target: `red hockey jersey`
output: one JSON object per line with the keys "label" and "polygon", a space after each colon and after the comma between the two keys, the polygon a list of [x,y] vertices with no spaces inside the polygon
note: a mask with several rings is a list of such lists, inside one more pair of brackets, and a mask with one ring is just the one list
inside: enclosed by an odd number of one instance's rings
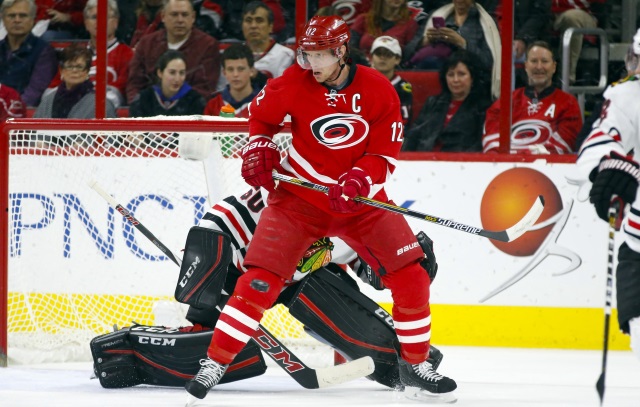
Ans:
{"label": "red hockey jersey", "polygon": [[[303,69],[297,65],[293,65],[284,72],[283,76],[270,80],[250,104],[249,111],[250,136],[265,135],[271,137],[281,129],[281,124],[287,115],[291,115],[292,142],[287,151],[288,155],[283,162],[283,168],[289,175],[328,186],[337,183],[338,178],[353,167],[362,168],[370,174],[373,182],[370,196],[380,200],[387,200],[383,185],[395,167],[404,136],[404,127],[401,115],[399,98],[393,86],[388,79],[374,69],[362,66],[351,65],[348,84],[340,90],[328,88],[315,80],[311,71]],[[284,188],[321,208],[328,208],[326,195],[294,186],[280,184]]]}
{"label": "red hockey jersey", "polygon": [[[577,135],[582,126],[582,115],[576,97],[553,86],[546,89],[540,94],[536,96],[532,88],[526,87],[517,89],[513,92],[512,103],[511,152],[548,153],[556,153],[561,154],[573,152]],[[498,100],[487,110],[482,144],[484,153],[498,150],[499,140],[500,100]]]}

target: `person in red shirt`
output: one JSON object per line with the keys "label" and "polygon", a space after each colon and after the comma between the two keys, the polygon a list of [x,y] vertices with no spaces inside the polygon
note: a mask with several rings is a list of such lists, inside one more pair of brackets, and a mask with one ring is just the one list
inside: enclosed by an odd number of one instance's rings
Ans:
{"label": "person in red shirt", "polygon": [[[527,48],[525,64],[529,86],[515,90],[512,95],[512,104],[511,152],[538,154],[565,154],[574,152],[576,139],[582,125],[582,115],[577,101],[574,96],[559,89],[552,82],[556,69],[556,65],[553,52],[549,44],[543,41],[535,41]],[[500,100],[498,100],[487,110],[484,134],[482,142],[484,152],[497,152],[499,145],[499,132]]]}
{"label": "person in red shirt", "polygon": [[218,92],[210,99],[205,108],[204,115],[220,116],[221,108],[226,105],[233,107],[236,117],[241,117],[248,118],[249,114],[247,107],[260,90],[252,86],[252,77],[255,73],[253,54],[251,50],[245,44],[233,44],[224,51],[221,57],[222,69],[222,73],[228,83],[222,91]]}
{"label": "person in red shirt", "polygon": [[10,118],[21,118],[26,117],[26,107],[19,94],[16,90],[6,85],[0,84],[0,123]]}
{"label": "person in red shirt", "polygon": [[[297,262],[312,243],[323,236],[340,237],[368,263],[391,291],[393,302],[393,321],[400,349],[399,368],[401,385],[439,397],[452,397],[456,382],[436,372],[427,360],[430,345],[431,321],[429,302],[429,276],[419,263],[426,257],[406,219],[390,212],[367,206],[353,200],[358,195],[389,202],[384,185],[395,169],[403,138],[403,126],[397,93],[387,78],[372,68],[353,64],[349,57],[350,30],[344,20],[337,16],[311,18],[298,42],[297,62],[280,77],[270,80],[250,104],[249,140],[242,152],[242,176],[249,185],[269,190],[268,205],[258,224],[244,262],[247,272],[238,279],[234,292],[222,311],[200,371],[185,387],[191,397],[202,399],[218,382],[235,356],[242,350],[257,327],[265,310],[273,305],[285,284],[291,279]],[[330,192],[326,194],[282,183],[277,186],[272,177],[273,170],[327,186]],[[281,164],[281,154],[272,138],[280,129],[287,114],[291,117],[292,142]]]}
{"label": "person in red shirt", "polygon": [[85,35],[83,27],[83,11],[87,0],[37,0],[38,11],[37,12],[36,21],[48,21],[47,30],[39,37],[46,41],[67,40],[69,39],[80,38]]}

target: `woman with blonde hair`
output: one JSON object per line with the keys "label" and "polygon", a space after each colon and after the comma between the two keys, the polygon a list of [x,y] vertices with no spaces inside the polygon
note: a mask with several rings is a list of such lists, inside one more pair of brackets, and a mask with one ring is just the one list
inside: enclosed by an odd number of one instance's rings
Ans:
{"label": "woman with blonde hair", "polygon": [[395,38],[403,48],[413,39],[418,30],[418,25],[414,18],[414,10],[409,8],[407,0],[373,0],[371,8],[368,12],[358,16],[351,27],[351,38],[350,45],[367,53],[371,48],[375,39],[380,36],[385,35]]}

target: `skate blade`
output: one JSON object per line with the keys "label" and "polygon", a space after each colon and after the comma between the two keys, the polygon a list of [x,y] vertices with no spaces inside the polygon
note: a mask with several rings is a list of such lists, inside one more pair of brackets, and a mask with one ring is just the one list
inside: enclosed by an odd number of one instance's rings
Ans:
{"label": "skate blade", "polygon": [[427,404],[452,404],[457,402],[457,398],[453,392],[445,393],[432,393],[420,388],[412,387],[406,387],[404,394],[405,398]]}
{"label": "skate blade", "polygon": [[189,394],[187,400],[187,404],[186,402],[185,407],[190,407],[194,406],[196,402],[201,400]]}

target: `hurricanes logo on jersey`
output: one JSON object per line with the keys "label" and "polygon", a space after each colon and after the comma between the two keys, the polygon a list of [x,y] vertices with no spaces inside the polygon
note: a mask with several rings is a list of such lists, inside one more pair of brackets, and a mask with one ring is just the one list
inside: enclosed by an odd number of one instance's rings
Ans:
{"label": "hurricanes logo on jersey", "polygon": [[318,142],[331,149],[341,149],[350,147],[359,143],[367,137],[369,129],[369,125],[360,115],[339,113],[335,113],[320,117],[311,122],[310,126],[312,133]]}
{"label": "hurricanes logo on jersey", "polygon": [[553,131],[549,123],[541,120],[526,120],[514,124],[512,128],[512,145],[515,149],[519,146],[525,146],[535,144],[543,143],[550,139]]}

